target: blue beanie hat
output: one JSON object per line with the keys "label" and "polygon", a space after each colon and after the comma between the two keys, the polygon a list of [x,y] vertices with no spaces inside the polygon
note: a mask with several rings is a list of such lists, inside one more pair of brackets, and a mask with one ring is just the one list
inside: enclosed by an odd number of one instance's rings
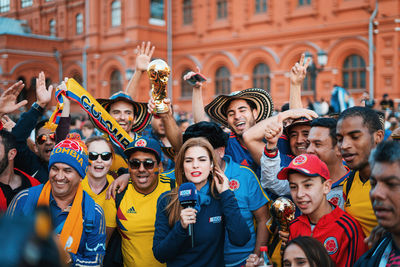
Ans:
{"label": "blue beanie hat", "polygon": [[63,163],[68,165],[74,168],[79,174],[83,179],[86,175],[89,161],[88,160],[87,149],[85,144],[81,140],[77,139],[65,139],[57,144],[52,151],[50,156],[49,165],[49,172],[52,165],[56,163]]}

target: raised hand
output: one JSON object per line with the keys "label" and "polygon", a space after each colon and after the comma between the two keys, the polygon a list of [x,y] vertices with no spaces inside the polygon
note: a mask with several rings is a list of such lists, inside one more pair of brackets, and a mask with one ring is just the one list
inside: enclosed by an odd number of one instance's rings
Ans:
{"label": "raised hand", "polygon": [[46,89],[45,76],[43,71],[42,70],[39,74],[39,76],[36,80],[36,91],[37,103],[43,108],[51,101],[52,95],[53,87],[51,84],[48,89],[49,90]]}
{"label": "raised hand", "polygon": [[152,57],[153,53],[155,49],[155,46],[151,46],[151,42],[150,41],[146,42],[148,43],[142,42],[141,47],[139,44],[137,47],[136,52],[137,50],[136,59],[136,71],[147,71],[148,66]]}
{"label": "raised hand", "polygon": [[218,193],[222,194],[221,193],[229,189],[229,181],[228,179],[220,168],[216,167],[214,167],[214,174],[213,178],[215,181],[216,186]]}
{"label": "raised hand", "polygon": [[[197,69],[197,73],[196,73],[192,71],[189,72],[184,75],[183,79],[186,81],[193,77],[194,76],[198,73],[200,73],[200,69],[197,65],[196,67]],[[201,88],[203,83],[204,82],[201,82],[197,81],[193,87],[194,89]]]}
{"label": "raised hand", "polygon": [[164,113],[159,113],[155,114],[154,112],[155,106],[155,101],[150,96],[150,98],[147,105],[148,109],[148,113],[152,114],[161,118],[169,114],[172,114],[171,101],[169,98],[165,98],[163,101],[168,107],[168,111],[167,111]]}
{"label": "raised hand", "polygon": [[265,134],[264,136],[267,142],[267,149],[271,149],[276,147],[279,139],[282,134],[283,130],[282,116],[283,115],[279,114],[276,116],[276,120],[273,121],[266,126],[265,130]]}
{"label": "raised hand", "polygon": [[301,55],[300,62],[297,62],[292,68],[290,72],[290,83],[294,85],[301,85],[307,73],[307,68],[311,62],[311,58],[308,58],[306,62],[305,59],[305,55],[304,53]]}
{"label": "raised hand", "polygon": [[19,94],[24,87],[23,81],[19,81],[15,83],[4,92],[0,97],[0,116],[4,115],[4,114],[13,112],[23,106],[27,104],[28,100],[24,100],[18,103],[16,103],[17,98]]}

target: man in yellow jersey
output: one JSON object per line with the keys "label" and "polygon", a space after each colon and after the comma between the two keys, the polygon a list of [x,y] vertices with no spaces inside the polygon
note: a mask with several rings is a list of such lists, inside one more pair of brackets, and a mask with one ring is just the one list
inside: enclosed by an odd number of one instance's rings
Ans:
{"label": "man in yellow jersey", "polygon": [[[159,174],[161,148],[159,144],[156,140],[146,137],[142,137],[130,144],[124,152],[128,160],[130,179],[129,183],[126,189],[122,192],[123,196],[118,208],[116,208],[114,200],[109,208],[106,204],[107,216],[106,220],[107,228],[107,234],[109,237],[117,226],[122,238],[122,254],[124,266],[166,266],[159,262],[154,258],[152,250],[157,201],[159,196],[164,192],[170,190],[175,184],[174,180],[165,177],[161,178]],[[111,212],[107,212],[110,208]]]}
{"label": "man in yellow jersey", "polygon": [[369,196],[371,185],[369,180],[371,172],[370,166],[368,160],[372,149],[383,140],[384,134],[377,112],[369,108],[361,107],[352,107],[342,112],[339,117],[336,130],[339,148],[342,156],[348,166],[352,171],[343,187],[343,191],[345,199],[345,211],[359,221],[363,229],[365,236],[369,236],[373,228],[378,225],[371,203]]}

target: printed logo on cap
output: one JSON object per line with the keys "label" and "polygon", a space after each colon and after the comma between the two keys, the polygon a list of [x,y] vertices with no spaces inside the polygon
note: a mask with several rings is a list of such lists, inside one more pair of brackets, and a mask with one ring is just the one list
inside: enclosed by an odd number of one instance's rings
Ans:
{"label": "printed logo on cap", "polygon": [[143,139],[140,139],[136,141],[135,144],[136,147],[146,147],[147,143],[147,141]]}
{"label": "printed logo on cap", "polygon": [[328,237],[324,242],[324,246],[327,251],[329,255],[332,255],[336,253],[338,249],[338,243],[335,237]]}
{"label": "printed logo on cap", "polygon": [[307,161],[307,157],[304,155],[300,155],[296,157],[293,161],[293,165],[299,165],[303,164]]}
{"label": "printed logo on cap", "polygon": [[240,185],[239,181],[235,179],[233,179],[229,181],[229,189],[232,191],[237,191],[235,190],[239,189]]}

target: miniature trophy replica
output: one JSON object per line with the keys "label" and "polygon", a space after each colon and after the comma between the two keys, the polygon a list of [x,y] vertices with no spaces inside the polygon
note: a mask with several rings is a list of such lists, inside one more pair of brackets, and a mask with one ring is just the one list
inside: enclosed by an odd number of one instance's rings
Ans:
{"label": "miniature trophy replica", "polygon": [[276,220],[279,224],[280,230],[285,232],[289,232],[289,222],[293,220],[295,216],[295,212],[296,208],[294,203],[289,199],[284,197],[278,197],[271,206],[270,211],[271,209],[271,214]]}
{"label": "miniature trophy replica", "polygon": [[167,87],[168,79],[170,72],[170,68],[166,62],[160,59],[157,59],[150,62],[147,70],[151,83],[152,88],[151,91],[151,96],[155,103],[154,113],[164,113],[168,111],[168,107],[163,101],[167,96]]}

